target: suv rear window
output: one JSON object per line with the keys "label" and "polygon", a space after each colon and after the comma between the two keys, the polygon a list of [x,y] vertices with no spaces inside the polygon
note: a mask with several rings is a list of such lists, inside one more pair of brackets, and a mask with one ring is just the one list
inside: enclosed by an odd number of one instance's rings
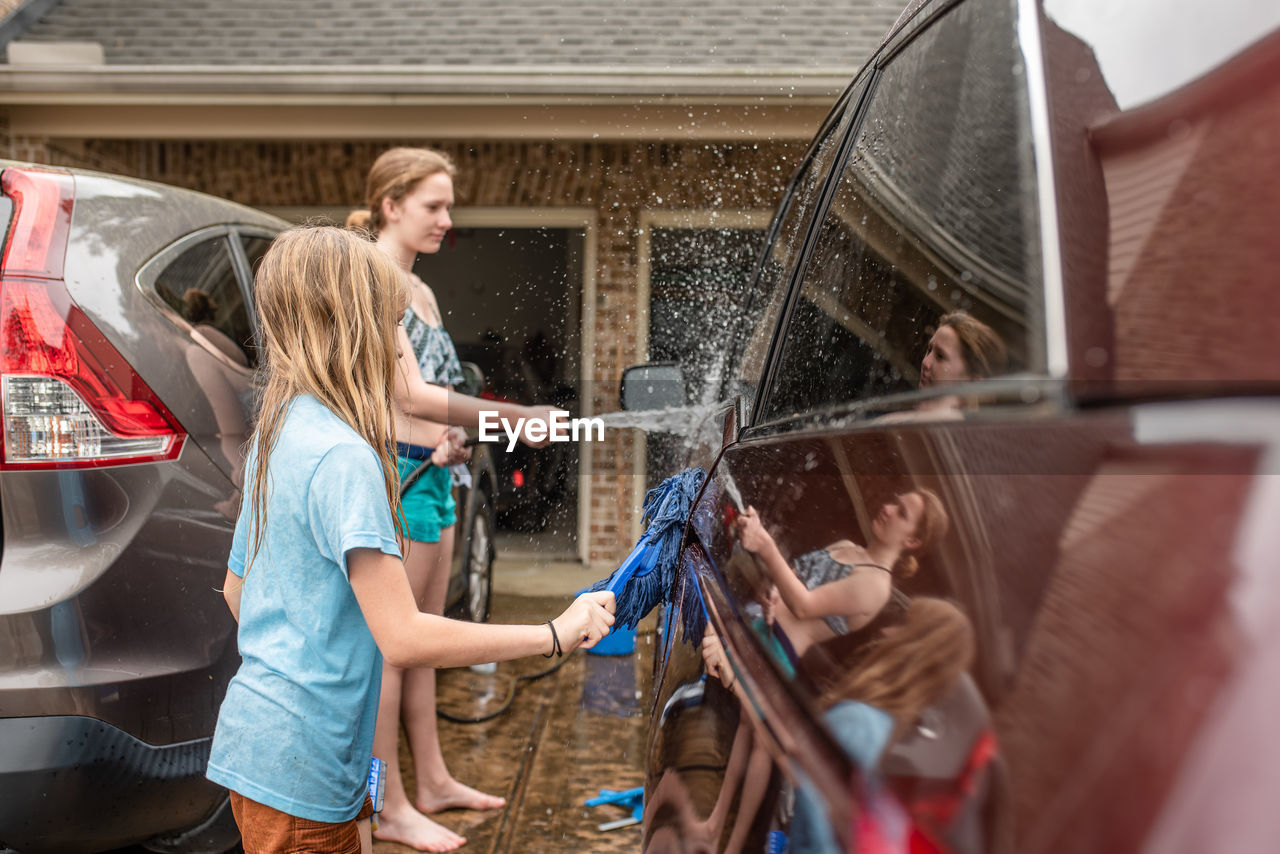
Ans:
{"label": "suv rear window", "polygon": [[0,193],[0,233],[3,237],[0,241],[0,250],[7,243],[8,235],[8,230],[13,211],[13,205],[11,200],[6,196]]}
{"label": "suv rear window", "polygon": [[[918,388],[925,351],[941,317],[961,309],[994,331],[1008,352],[1008,368],[1021,369],[1040,359],[1027,352],[1032,329],[1039,329],[1041,289],[1035,178],[1024,69],[1016,38],[1015,13],[1010,0],[975,0],[949,12],[917,36],[887,63],[878,81],[807,266],[785,335],[783,353],[763,416],[771,419]],[[949,76],[936,73],[940,64],[955,69]]]}
{"label": "suv rear window", "polygon": [[253,330],[226,236],[216,236],[196,243],[185,250],[166,266],[156,278],[154,287],[159,296],[192,326],[193,330],[234,362],[245,367],[256,367],[257,353],[253,343]]}

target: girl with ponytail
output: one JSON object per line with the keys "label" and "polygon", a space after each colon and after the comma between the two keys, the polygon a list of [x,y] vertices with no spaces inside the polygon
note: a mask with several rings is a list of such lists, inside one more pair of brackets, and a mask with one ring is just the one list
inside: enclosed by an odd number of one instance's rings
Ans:
{"label": "girl with ponytail", "polygon": [[[442,614],[447,594],[457,518],[450,467],[471,453],[462,447],[463,433],[444,425],[477,426],[480,410],[494,411],[513,424],[520,418],[548,419],[550,409],[467,397],[452,390],[464,377],[434,293],[411,269],[419,253],[436,254],[452,224],[454,163],[444,154],[431,149],[399,147],[380,154],[369,172],[365,197],[367,207],[348,216],[348,226],[374,238],[376,247],[392,261],[409,298],[395,331],[400,354],[394,398],[398,411],[396,426],[402,437],[397,462],[402,478],[419,467],[425,458],[432,462],[403,494],[402,533],[410,540],[405,562],[410,584],[423,610]],[[431,851],[448,851],[462,845],[466,839],[428,818],[426,814],[457,808],[484,810],[502,807],[505,799],[468,787],[452,776],[443,757],[437,729],[435,672],[428,669],[404,670],[386,662],[384,666],[375,749],[381,755],[397,757],[400,727],[403,722],[415,768],[416,790],[411,800],[395,761],[388,768],[385,807],[378,820],[377,838]]]}

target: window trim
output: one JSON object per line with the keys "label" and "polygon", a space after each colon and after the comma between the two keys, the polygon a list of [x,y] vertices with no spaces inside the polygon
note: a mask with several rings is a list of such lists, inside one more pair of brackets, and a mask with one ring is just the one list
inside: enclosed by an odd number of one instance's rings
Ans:
{"label": "window trim", "polygon": [[[649,358],[652,256],[652,234],[655,229],[681,229],[713,231],[722,229],[757,230],[763,233],[767,243],[774,223],[768,210],[751,208],[729,209],[699,208],[675,210],[645,209],[640,212],[637,244],[636,311],[633,327],[638,352]],[[636,443],[632,465],[632,492],[634,507],[642,506],[648,487],[646,480],[647,452],[646,441]],[[633,514],[631,520],[630,539],[638,539],[643,532],[643,523],[640,514]],[[758,280],[760,256],[756,256],[748,289],[748,293]]]}
{"label": "window trim", "polygon": [[1065,381],[1069,371],[1066,325],[1066,308],[1058,210],[1046,73],[1041,34],[1041,16],[1037,0],[1016,0],[1016,30],[1019,48],[1023,57],[1032,149],[1036,171],[1042,286],[1042,325],[1045,373],[1051,379]]}
{"label": "window trim", "polygon": [[234,257],[245,305],[249,308],[250,323],[254,336],[260,340],[261,333],[254,295],[254,274],[243,245],[243,237],[266,239],[270,244],[281,232],[273,232],[265,228],[250,226],[235,226],[230,229],[238,239],[230,240],[233,258]]}
{"label": "window trim", "polygon": [[188,337],[217,359],[221,364],[246,376],[253,376],[256,368],[240,365],[203,337],[196,334],[193,326],[166,302],[156,289],[156,281],[168,264],[195,245],[216,237],[222,237],[228,250],[232,270],[250,318],[251,329],[257,334],[254,304],[246,293],[242,262],[237,255],[238,230],[227,223],[203,228],[188,234],[171,243],[141,266],[134,278],[135,285],[146,300],[155,307],[175,326],[187,333]]}

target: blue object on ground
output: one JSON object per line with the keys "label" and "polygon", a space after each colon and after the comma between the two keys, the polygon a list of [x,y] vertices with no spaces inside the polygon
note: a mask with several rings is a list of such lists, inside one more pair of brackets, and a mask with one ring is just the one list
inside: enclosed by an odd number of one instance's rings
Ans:
{"label": "blue object on ground", "polygon": [[585,676],[582,686],[580,708],[585,711],[625,718],[639,715],[639,705],[636,686],[635,659],[629,656],[612,657],[590,657],[585,663]]}
{"label": "blue object on ground", "polygon": [[616,627],[595,645],[585,651],[589,654],[607,656],[622,656],[634,653],[636,645],[636,627]]}
{"label": "blue object on ground", "polygon": [[631,810],[632,818],[637,822],[641,820],[643,815],[643,786],[622,790],[601,789],[599,796],[588,799],[584,802],[585,806],[592,807],[604,804],[617,804]]}
{"label": "blue object on ground", "polygon": [[629,555],[611,576],[592,585],[591,591],[610,590],[616,597],[615,628],[634,628],[643,617],[669,594],[675,575],[681,537],[685,524],[705,477],[701,469],[694,468],[685,470],[666,479],[646,495],[643,507],[647,528]]}

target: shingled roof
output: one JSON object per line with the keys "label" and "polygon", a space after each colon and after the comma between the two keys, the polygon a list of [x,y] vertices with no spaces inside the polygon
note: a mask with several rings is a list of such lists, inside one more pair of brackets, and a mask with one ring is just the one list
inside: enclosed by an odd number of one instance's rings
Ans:
{"label": "shingled roof", "polygon": [[799,0],[786,7],[755,0],[440,0],[429,6],[418,0],[25,0],[0,23],[0,99],[12,134],[38,136],[204,136],[248,138],[332,136],[339,123],[371,138],[429,134],[435,138],[680,139],[807,138],[857,68],[872,54],[907,0]]}
{"label": "shingled roof", "polygon": [[107,65],[157,66],[577,66],[681,68],[816,68],[853,70],[869,55],[905,5],[904,0],[804,0],[784,7],[759,0],[548,0],[534,4],[517,0],[441,0],[427,6],[417,0],[65,0],[49,4],[50,8],[11,37],[27,41],[90,41],[102,44]]}

